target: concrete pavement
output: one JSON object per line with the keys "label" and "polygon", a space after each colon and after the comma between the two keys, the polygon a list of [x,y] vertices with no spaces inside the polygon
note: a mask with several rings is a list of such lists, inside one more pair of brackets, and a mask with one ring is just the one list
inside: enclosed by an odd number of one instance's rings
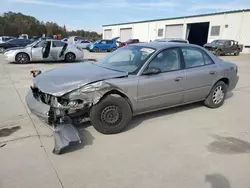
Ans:
{"label": "concrete pavement", "polygon": [[[0,55],[0,184],[0,188],[45,188],[55,188],[59,187],[70,188],[135,188],[150,188],[154,187],[161,188],[178,188],[182,187],[189,188],[237,188],[250,188],[250,175],[250,119],[249,115],[250,93],[250,55],[242,55],[238,57],[230,56],[221,58],[235,62],[239,67],[240,80],[235,91],[228,94],[228,98],[222,107],[214,110],[209,109],[200,104],[194,104],[162,111],[139,116],[134,118],[127,130],[120,134],[114,135],[103,135],[94,130],[93,126],[79,127],[84,139],[82,144],[73,148],[63,155],[56,155],[52,154],[54,143],[51,131],[39,120],[29,112],[25,103],[25,96],[32,81],[29,71],[33,69],[39,69],[43,71],[65,65],[64,63],[33,63],[25,65],[7,64]],[[86,58],[100,58],[105,54],[86,53]]]}

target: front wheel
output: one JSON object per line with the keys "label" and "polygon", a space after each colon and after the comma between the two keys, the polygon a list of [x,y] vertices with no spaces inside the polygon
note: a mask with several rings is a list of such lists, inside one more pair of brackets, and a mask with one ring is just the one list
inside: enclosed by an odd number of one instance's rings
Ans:
{"label": "front wheel", "polygon": [[238,48],[234,54],[234,56],[239,56],[240,52],[240,50]]}
{"label": "front wheel", "polygon": [[215,56],[220,56],[221,54],[221,50],[217,50],[215,54],[217,55]]}
{"label": "front wheel", "polygon": [[94,47],[93,52],[100,52],[100,49],[99,48],[95,48]]}
{"label": "front wheel", "polygon": [[20,53],[18,54],[17,54],[15,59],[17,63],[22,64],[27,64],[30,60],[29,56],[25,53]]}
{"label": "front wheel", "polygon": [[132,113],[130,105],[128,103],[123,97],[119,96],[108,95],[102,100],[91,108],[90,113],[90,119],[95,129],[99,132],[103,134],[113,134],[120,133],[127,126],[130,121],[132,117]]}
{"label": "front wheel", "polygon": [[217,108],[223,105],[224,101],[226,97],[227,89],[227,85],[222,81],[220,81],[214,85],[209,94],[205,100],[204,102],[207,107],[212,108]]}

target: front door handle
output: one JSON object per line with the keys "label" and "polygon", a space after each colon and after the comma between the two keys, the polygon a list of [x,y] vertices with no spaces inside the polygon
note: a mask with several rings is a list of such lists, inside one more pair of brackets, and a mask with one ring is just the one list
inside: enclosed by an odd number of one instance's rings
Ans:
{"label": "front door handle", "polygon": [[210,71],[209,74],[211,75],[215,75],[216,73],[216,71]]}
{"label": "front door handle", "polygon": [[178,82],[182,80],[184,78],[182,77],[178,77],[174,79],[177,83]]}

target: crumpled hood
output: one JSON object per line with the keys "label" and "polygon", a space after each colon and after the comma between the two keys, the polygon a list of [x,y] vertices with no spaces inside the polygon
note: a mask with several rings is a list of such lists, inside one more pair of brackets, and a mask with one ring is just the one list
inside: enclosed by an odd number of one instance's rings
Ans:
{"label": "crumpled hood", "polygon": [[122,77],[128,76],[128,73],[124,72],[120,72],[111,70],[98,66],[91,62],[86,62],[82,63],[78,63],[71,65],[58,68],[42,73],[34,79],[34,85],[39,88],[42,92],[56,96],[61,96],[69,92],[79,88],[87,84],[99,81],[113,78]]}

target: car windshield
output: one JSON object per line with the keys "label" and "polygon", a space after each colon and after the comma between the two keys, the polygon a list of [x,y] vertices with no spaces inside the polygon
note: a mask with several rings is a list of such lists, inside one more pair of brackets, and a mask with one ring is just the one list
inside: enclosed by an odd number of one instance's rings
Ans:
{"label": "car windshield", "polygon": [[214,42],[213,40],[211,44],[221,45],[222,44],[226,41],[223,40],[214,40]]}
{"label": "car windshield", "polygon": [[107,56],[98,62],[96,65],[109,69],[122,72],[127,72],[130,74],[137,74],[137,73],[143,65],[152,55],[155,51],[156,50],[151,48],[140,46],[127,46],[119,49]]}

